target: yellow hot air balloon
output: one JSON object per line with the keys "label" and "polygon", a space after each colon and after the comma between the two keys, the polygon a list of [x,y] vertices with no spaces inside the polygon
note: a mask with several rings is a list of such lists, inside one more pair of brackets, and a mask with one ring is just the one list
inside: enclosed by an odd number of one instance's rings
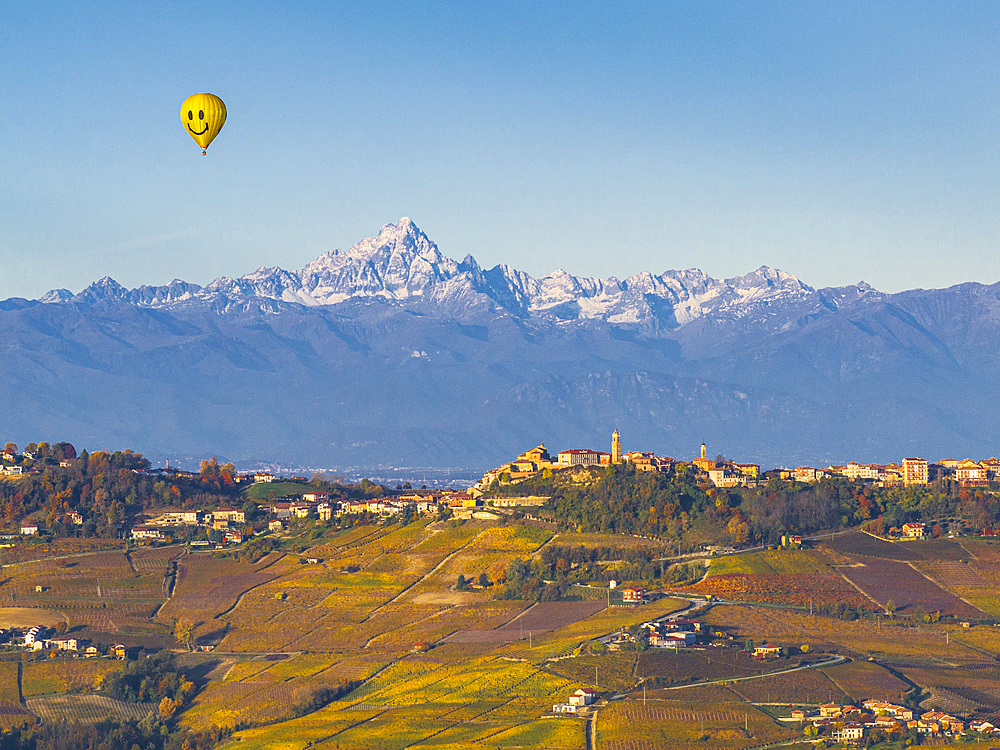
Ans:
{"label": "yellow hot air balloon", "polygon": [[224,102],[218,97],[209,93],[197,93],[188,97],[183,103],[181,108],[180,117],[188,132],[198,145],[203,148],[203,155],[207,155],[207,148],[218,134],[226,122],[227,112]]}

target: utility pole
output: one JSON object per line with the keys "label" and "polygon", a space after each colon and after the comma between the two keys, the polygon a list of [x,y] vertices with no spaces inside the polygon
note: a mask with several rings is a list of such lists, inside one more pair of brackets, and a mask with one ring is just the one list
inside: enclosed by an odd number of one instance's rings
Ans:
{"label": "utility pole", "polygon": [[594,686],[595,684],[595,690],[599,689],[598,688],[598,668],[595,664],[595,681]]}

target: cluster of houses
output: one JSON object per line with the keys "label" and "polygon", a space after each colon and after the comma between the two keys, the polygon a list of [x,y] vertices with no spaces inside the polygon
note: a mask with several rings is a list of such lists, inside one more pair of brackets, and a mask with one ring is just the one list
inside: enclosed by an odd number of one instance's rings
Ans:
{"label": "cluster of houses", "polygon": [[970,459],[943,459],[933,463],[919,457],[904,458],[901,463],[877,464],[862,464],[855,462],[821,468],[802,466],[791,469],[782,468],[762,472],[758,464],[709,459],[706,445],[702,443],[700,456],[690,461],[675,460],[671,457],[656,456],[651,452],[622,452],[620,433],[616,429],[612,436],[612,449],[610,453],[588,449],[569,449],[552,456],[543,444],[522,453],[514,460],[487,472],[475,486],[475,491],[484,491],[495,482],[514,484],[545,470],[562,469],[578,466],[598,466],[629,463],[638,470],[670,472],[675,466],[686,465],[694,468],[716,487],[730,487],[753,484],[773,478],[810,483],[832,476],[843,476],[851,479],[867,481],[883,486],[906,485],[925,485],[939,478],[952,478],[964,486],[985,486],[995,478],[1000,478],[1000,460],[993,458],[977,461]]}
{"label": "cluster of houses", "polygon": [[823,468],[802,466],[791,469],[776,469],[761,473],[756,465],[738,464],[728,461],[716,462],[706,458],[703,444],[702,457],[692,462],[708,475],[709,480],[718,487],[727,487],[752,484],[758,481],[774,478],[811,484],[827,477],[840,476],[884,486],[926,485],[938,479],[950,478],[964,487],[986,487],[994,478],[1000,478],[1000,460],[993,458],[977,461],[970,459],[944,459],[934,462],[918,457],[904,458],[901,463],[877,464],[861,464],[853,461],[845,465],[833,465]]}
{"label": "cluster of houses", "polygon": [[936,711],[928,711],[918,716],[909,708],[875,699],[864,701],[861,707],[831,703],[821,705],[817,712],[808,712],[803,709],[792,710],[788,721],[809,722],[822,734],[835,742],[846,743],[860,743],[870,731],[877,729],[889,732],[909,730],[921,735],[936,736],[955,736],[965,734],[966,728],[992,735],[996,729],[990,722],[981,720],[968,723],[949,714]]}
{"label": "cluster of houses", "polygon": [[484,502],[473,494],[452,490],[441,490],[430,492],[417,492],[413,494],[345,502],[341,502],[336,515],[347,515],[366,514],[382,517],[388,517],[410,511],[417,515],[436,515],[440,508],[447,508],[453,518],[462,519],[496,520],[502,517],[502,513],[492,508],[486,508]]}
{"label": "cluster of houses", "polygon": [[[269,531],[282,532],[292,520],[314,517],[322,521],[329,521],[334,517],[365,514],[377,517],[389,517],[408,512],[418,515],[436,515],[441,507],[447,508],[453,517],[483,520],[497,520],[503,517],[503,512],[485,506],[483,501],[467,493],[453,490],[441,490],[432,492],[418,492],[414,494],[349,501],[332,501],[328,493],[320,491],[305,492],[301,497],[283,499],[260,506],[260,510],[267,514]],[[214,510],[167,509],[131,529],[131,537],[136,540],[159,541],[172,536],[171,530],[180,527],[199,527],[222,532],[224,543],[241,544],[249,531],[245,511],[237,509],[221,508]],[[22,529],[22,533],[37,533],[37,526],[34,532]]]}
{"label": "cluster of houses", "polygon": [[67,635],[55,635],[53,630],[43,625],[36,625],[21,632],[17,629],[8,630],[0,630],[0,643],[7,647],[18,648],[28,651],[41,651],[45,650],[88,658],[107,657],[125,659],[129,653],[125,644],[115,644],[105,649],[86,640]]}
{"label": "cluster of houses", "polygon": [[[644,622],[640,627],[640,632],[651,648],[666,648],[675,649],[693,646],[697,644],[699,636],[703,631],[701,623],[682,619]],[[637,643],[638,637],[624,630],[622,630],[600,639],[609,651],[619,651],[624,647]]]}
{"label": "cluster of houses", "polygon": [[245,511],[237,509],[223,508],[209,511],[174,509],[165,510],[145,523],[132,527],[130,535],[133,540],[146,541],[160,541],[172,536],[171,529],[181,527],[199,527],[222,532],[224,541],[231,544],[243,543],[246,522]]}

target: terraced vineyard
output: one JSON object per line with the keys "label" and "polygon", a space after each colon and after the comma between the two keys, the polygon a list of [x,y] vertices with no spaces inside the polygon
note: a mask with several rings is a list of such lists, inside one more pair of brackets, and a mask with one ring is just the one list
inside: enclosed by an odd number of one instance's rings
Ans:
{"label": "terraced vineyard", "polygon": [[911,686],[891,673],[885,668],[877,664],[861,661],[854,661],[850,663],[838,665],[823,669],[823,673],[841,690],[855,702],[859,702],[873,698],[890,702],[901,702]]}
{"label": "terraced vineyard", "polygon": [[836,571],[817,550],[770,550],[758,552],[729,555],[712,560],[707,576],[700,581],[683,589],[695,594],[712,596],[722,600],[788,604],[806,606],[812,602],[841,603],[854,608],[872,608],[871,602]]}
{"label": "terraced vineyard", "polygon": [[0,731],[17,727],[27,724],[33,724],[36,720],[36,716],[32,713],[23,707],[16,701],[0,700]]}
{"label": "terraced vineyard", "polygon": [[927,612],[939,612],[964,617],[979,618],[986,614],[938,586],[905,562],[856,555],[852,557],[857,564],[841,568],[842,574],[883,607],[892,600],[899,611],[912,610],[919,606]]}
{"label": "terraced vineyard", "polygon": [[65,722],[96,723],[110,717],[122,720],[134,719],[141,720],[157,708],[151,703],[126,703],[102,696],[94,695],[64,695],[51,697],[28,699],[27,708],[45,721],[55,722],[60,721]]}
{"label": "terraced vineyard", "polygon": [[[797,731],[777,725],[767,714],[746,703],[720,704],[704,704],[689,702],[674,702],[646,705],[630,702],[612,703],[600,712],[597,723],[597,750],[669,750],[694,747],[721,749],[756,747],[798,736]],[[634,731],[636,727],[642,727],[641,732]]]}
{"label": "terraced vineyard", "polygon": [[[798,734],[753,705],[880,699],[898,701],[916,682],[937,705],[979,712],[1000,711],[995,657],[1000,657],[1000,629],[976,622],[915,623],[909,618],[873,617],[870,602],[867,619],[847,621],[780,606],[818,601],[862,606],[866,600],[843,576],[864,577],[860,563],[881,573],[909,571],[910,579],[892,578],[903,594],[921,591],[960,601],[919,572],[954,590],[989,598],[1000,580],[1000,556],[991,545],[970,545],[974,554],[952,542],[898,545],[857,534],[825,550],[765,551],[715,558],[705,580],[689,589],[743,594],[747,605],[694,604],[695,619],[704,625],[700,648],[598,654],[595,638],[670,616],[690,603],[666,597],[638,606],[607,606],[607,597],[540,603],[494,599],[497,590],[455,591],[456,577],[477,578],[481,572],[499,584],[513,560],[529,560],[554,539],[551,530],[509,524],[423,522],[361,526],[344,531],[313,529],[311,549],[299,538],[255,564],[174,548],[102,551],[68,559],[59,567],[32,561],[6,570],[0,597],[83,632],[175,644],[168,632],[176,617],[191,619],[199,642],[215,650],[180,656],[201,687],[175,719],[192,730],[218,726],[237,730],[225,747],[235,750],[357,747],[393,750],[588,746],[586,717],[552,715],[552,708],[579,688],[596,686],[602,700],[626,692],[626,699],[600,703],[593,719],[594,750],[665,748],[750,748],[794,738]],[[152,707],[112,703],[93,693],[107,671],[120,668],[120,661],[58,658],[23,663],[24,694],[46,721],[114,715],[141,719]],[[15,686],[0,694],[0,724],[22,721],[15,662],[0,662],[0,676]],[[745,639],[779,645],[791,656],[756,662],[743,648]],[[164,601],[163,573],[176,562],[178,574],[172,599]],[[581,543],[613,547],[618,538],[592,534]],[[575,534],[559,533],[558,544],[573,545]],[[854,659],[826,667],[832,653]],[[901,610],[917,604],[896,593]],[[783,673],[803,663],[821,666]]]}

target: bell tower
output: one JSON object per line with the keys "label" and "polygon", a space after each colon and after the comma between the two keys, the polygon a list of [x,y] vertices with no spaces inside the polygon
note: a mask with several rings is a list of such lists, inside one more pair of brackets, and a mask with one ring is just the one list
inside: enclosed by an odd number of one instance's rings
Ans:
{"label": "bell tower", "polygon": [[622,454],[621,439],[619,431],[616,429],[612,435],[611,458],[611,464],[618,464],[622,462]]}

